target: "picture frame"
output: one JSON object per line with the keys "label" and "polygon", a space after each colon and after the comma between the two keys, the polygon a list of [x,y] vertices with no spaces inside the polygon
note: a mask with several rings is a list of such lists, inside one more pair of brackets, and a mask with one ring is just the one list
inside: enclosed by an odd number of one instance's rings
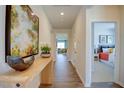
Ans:
{"label": "picture frame", "polygon": [[107,42],[108,44],[112,44],[114,41],[112,40],[114,40],[112,35],[107,35]]}
{"label": "picture frame", "polygon": [[6,50],[6,56],[14,56],[12,55],[16,56],[19,56],[23,58],[38,54],[39,52],[39,20],[38,16],[34,15],[34,14],[31,8],[27,5],[7,5],[6,8],[6,31],[5,36],[6,34],[5,38],[6,37],[5,39],[6,43],[5,42]]}
{"label": "picture frame", "polygon": [[99,42],[100,44],[104,44],[107,43],[107,39],[106,35],[99,35]]}

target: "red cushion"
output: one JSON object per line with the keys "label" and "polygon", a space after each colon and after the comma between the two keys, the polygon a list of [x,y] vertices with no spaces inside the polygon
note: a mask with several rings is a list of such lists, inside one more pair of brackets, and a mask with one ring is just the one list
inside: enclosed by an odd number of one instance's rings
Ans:
{"label": "red cushion", "polygon": [[99,59],[100,59],[108,61],[109,57],[109,53],[99,53]]}

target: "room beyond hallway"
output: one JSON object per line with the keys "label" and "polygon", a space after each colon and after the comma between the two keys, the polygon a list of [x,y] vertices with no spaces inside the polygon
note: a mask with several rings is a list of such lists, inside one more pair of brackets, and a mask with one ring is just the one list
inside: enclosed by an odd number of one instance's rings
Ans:
{"label": "room beyond hallway", "polygon": [[49,88],[47,87],[54,88],[82,88],[83,86],[83,85],[75,70],[75,69],[70,62],[67,61],[67,57],[66,54],[57,54],[56,57],[57,55],[56,59],[57,57],[55,64],[55,72],[53,85],[47,86],[42,86],[42,85],[39,87],[46,87]]}
{"label": "room beyond hallway", "polygon": [[117,63],[115,62],[116,58],[116,54],[115,50],[117,45],[116,46],[116,42],[115,42],[117,37],[116,36],[116,24],[115,22],[105,21],[107,22],[100,21],[99,22],[95,22],[94,21],[92,30],[93,32],[93,48],[94,52],[93,54],[94,60],[92,66],[93,67],[92,72],[92,82],[114,82],[115,74],[116,76],[115,70],[117,66]]}

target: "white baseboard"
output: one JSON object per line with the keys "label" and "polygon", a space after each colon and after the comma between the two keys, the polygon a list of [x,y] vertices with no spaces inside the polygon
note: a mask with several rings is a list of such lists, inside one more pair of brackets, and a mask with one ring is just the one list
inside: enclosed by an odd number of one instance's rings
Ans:
{"label": "white baseboard", "polygon": [[90,83],[86,83],[83,77],[82,78],[77,69],[76,70],[76,71],[79,77],[85,88],[90,88],[91,86],[91,84]]}
{"label": "white baseboard", "polygon": [[70,62],[71,62],[71,63],[75,69],[82,83],[85,84],[83,77],[82,78],[79,72],[75,66],[74,65],[72,61],[68,61]]}
{"label": "white baseboard", "polygon": [[79,77],[83,84],[85,84],[84,81],[83,76],[82,78],[78,71],[76,68],[76,71]]}

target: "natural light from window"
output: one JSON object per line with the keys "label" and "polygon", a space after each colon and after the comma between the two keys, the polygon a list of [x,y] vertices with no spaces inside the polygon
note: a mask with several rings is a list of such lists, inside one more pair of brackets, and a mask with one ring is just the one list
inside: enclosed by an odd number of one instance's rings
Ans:
{"label": "natural light from window", "polygon": [[57,48],[65,48],[65,42],[58,42],[57,44]]}

